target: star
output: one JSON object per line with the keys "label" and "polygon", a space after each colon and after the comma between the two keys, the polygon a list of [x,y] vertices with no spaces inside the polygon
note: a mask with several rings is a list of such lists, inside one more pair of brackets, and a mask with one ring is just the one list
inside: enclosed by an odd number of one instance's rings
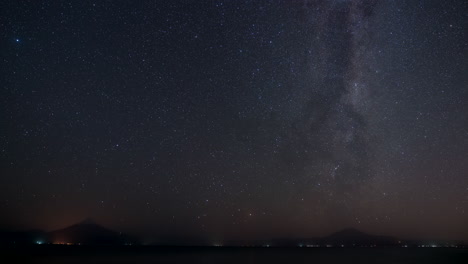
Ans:
{"label": "star", "polygon": [[[0,231],[6,226],[28,229],[60,227],[80,218],[94,217],[106,220],[110,227],[119,225],[118,219],[125,218],[122,228],[157,234],[185,233],[202,238],[251,239],[257,232],[269,237],[315,236],[322,228],[331,231],[360,224],[364,229],[385,235],[393,230],[411,230],[417,219],[428,224],[415,227],[415,233],[453,234],[454,238],[468,239],[466,228],[468,204],[467,150],[468,146],[467,103],[468,99],[462,23],[466,20],[463,1],[386,1],[370,0],[226,1],[188,3],[184,1],[156,1],[149,5],[137,1],[102,5],[75,1],[71,4],[49,4],[48,0],[26,6],[19,1],[5,1],[5,26],[2,32],[8,43],[2,49],[0,120],[0,186],[8,186],[0,191],[0,216]],[[200,221],[198,226],[184,223],[186,216]],[[235,222],[236,228],[221,228]],[[381,226],[371,222],[377,218]]]}

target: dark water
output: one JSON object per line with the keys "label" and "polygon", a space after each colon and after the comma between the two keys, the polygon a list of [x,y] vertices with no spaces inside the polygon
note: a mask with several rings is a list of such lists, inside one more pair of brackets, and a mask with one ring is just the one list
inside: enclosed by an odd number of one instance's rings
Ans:
{"label": "dark water", "polygon": [[455,263],[468,263],[468,249],[442,248],[395,248],[385,249],[363,248],[350,249],[342,248],[240,248],[166,247],[162,248],[154,247],[131,247],[113,248],[105,247],[43,246],[23,248],[3,248],[0,252],[0,263],[84,263],[88,264],[99,263],[220,263],[329,263],[399,263],[403,264],[410,263],[442,263],[446,264]]}

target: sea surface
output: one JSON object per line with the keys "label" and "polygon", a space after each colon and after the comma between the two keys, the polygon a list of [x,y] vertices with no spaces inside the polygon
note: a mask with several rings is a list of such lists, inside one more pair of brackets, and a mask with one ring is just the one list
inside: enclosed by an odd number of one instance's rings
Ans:
{"label": "sea surface", "polygon": [[212,247],[142,247],[138,246],[116,247],[57,246],[39,245],[32,247],[4,247],[0,249],[0,263],[33,263],[37,264],[46,263],[50,264],[61,263],[84,263],[88,264],[101,263],[200,263],[208,264],[213,263],[265,263],[269,264],[280,263],[384,263],[390,264],[423,263],[439,263],[443,264],[460,263],[468,264],[468,249],[446,248],[234,248]]}

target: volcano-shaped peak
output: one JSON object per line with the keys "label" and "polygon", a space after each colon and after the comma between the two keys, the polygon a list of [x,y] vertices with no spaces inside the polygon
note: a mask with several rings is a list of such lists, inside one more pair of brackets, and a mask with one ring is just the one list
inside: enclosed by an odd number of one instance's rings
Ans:
{"label": "volcano-shaped peak", "polygon": [[119,232],[114,231],[97,224],[94,220],[88,218],[80,222],[65,228],[59,230],[53,231],[49,233],[49,237],[52,243],[94,244],[122,244],[127,243],[133,239]]}

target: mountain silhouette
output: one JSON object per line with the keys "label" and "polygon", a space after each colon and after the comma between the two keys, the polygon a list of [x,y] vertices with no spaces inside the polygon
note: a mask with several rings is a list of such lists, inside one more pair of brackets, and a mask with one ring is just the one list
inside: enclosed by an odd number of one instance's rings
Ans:
{"label": "mountain silhouette", "polygon": [[118,232],[108,229],[97,224],[94,220],[90,219],[86,219],[78,223],[65,228],[54,231],[48,233],[48,239],[51,243],[60,244],[65,244],[69,243],[76,244],[102,244],[111,245],[126,244],[134,242],[134,240],[128,236]]}
{"label": "mountain silhouette", "polygon": [[328,244],[357,245],[390,245],[397,244],[398,239],[388,236],[371,235],[353,228],[349,228],[334,233],[326,237],[322,238],[322,242]]}
{"label": "mountain silhouette", "polygon": [[[50,232],[45,232],[38,230],[16,231],[0,230],[0,245],[20,245],[43,244],[68,244],[91,245],[124,245],[128,244],[139,245],[139,241],[133,237],[111,230],[100,225],[90,218],[62,229],[57,230]],[[235,240],[227,241],[222,245],[226,246],[295,247],[372,247],[400,247],[404,245],[415,247],[429,243],[443,245],[459,245],[466,246],[467,242],[459,241],[431,240],[432,241],[399,239],[391,236],[382,236],[369,234],[353,228],[347,228],[324,237],[292,238],[280,238],[265,240]],[[166,234],[155,237],[152,245],[177,246],[183,245],[185,246],[212,245],[209,241],[200,237],[188,237],[185,235]]]}

